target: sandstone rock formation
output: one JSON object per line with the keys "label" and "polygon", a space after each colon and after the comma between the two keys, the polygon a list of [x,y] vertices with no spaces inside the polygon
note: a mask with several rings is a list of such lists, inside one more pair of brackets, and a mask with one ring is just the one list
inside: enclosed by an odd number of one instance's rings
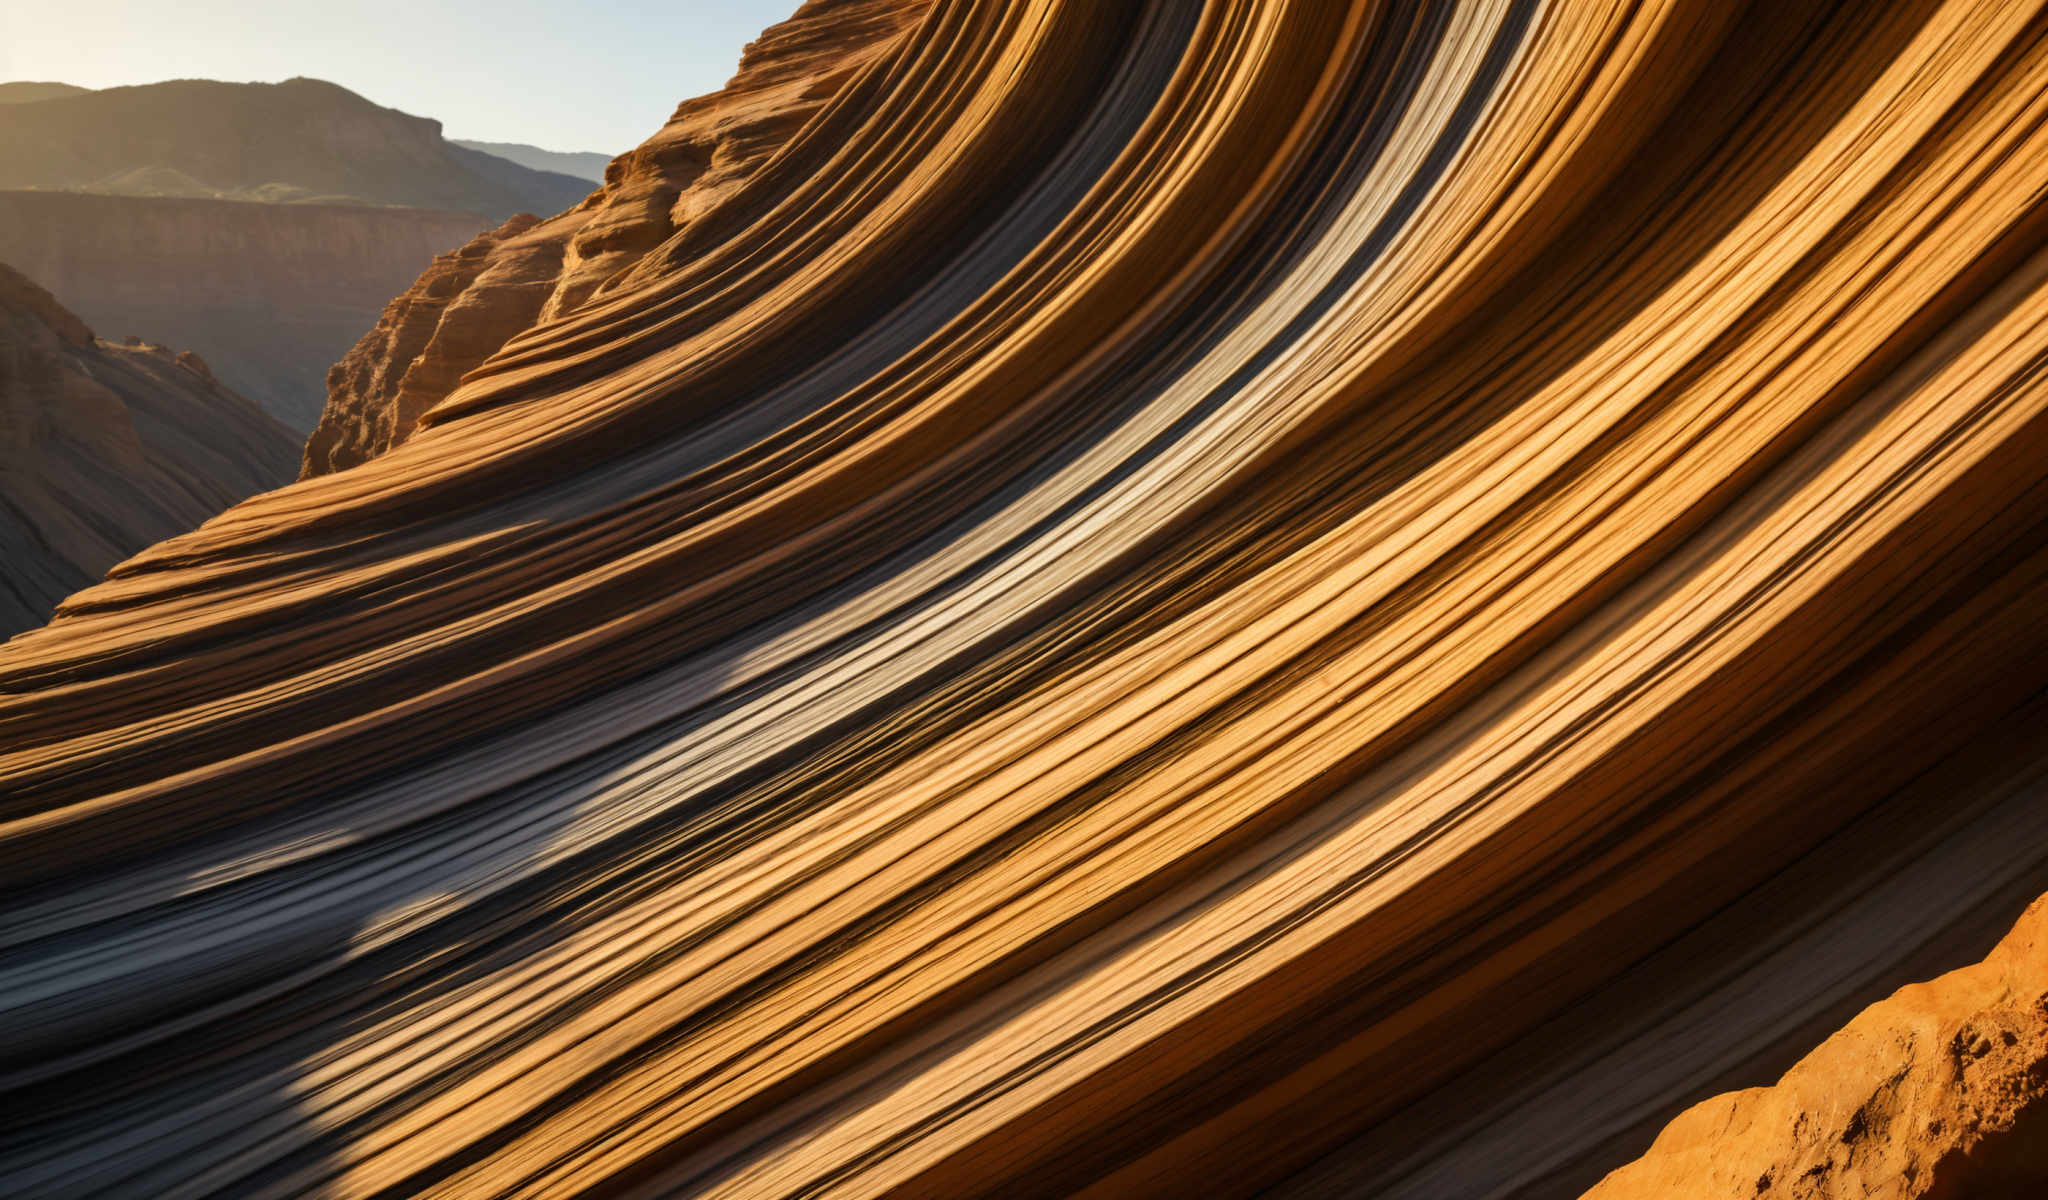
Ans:
{"label": "sandstone rock formation", "polygon": [[[2048,4],[2005,0],[1358,3],[820,0],[763,39],[728,92],[692,103],[571,214],[507,227],[438,262],[344,363],[303,478],[140,553],[0,651],[0,1092],[0,1174],[19,1195],[1542,1196],[1636,1187],[1712,1195],[1724,1165],[1793,1197],[1846,1185],[2038,1188],[2039,909],[1993,952],[2048,877]],[[1766,1091],[1660,1128],[1706,1098],[1785,1077]],[[1989,953],[1988,966],[1856,1012]]]}
{"label": "sandstone rock formation", "polygon": [[1646,1157],[1613,1174],[1587,1195],[1589,1200],[1679,1196],[1747,1200],[1759,1196],[1846,1197],[2021,1197],[2039,1195],[2048,1175],[2048,897],[2035,903],[2008,937],[1982,962],[1904,989],[1861,1014],[1771,1086],[1704,1100],[1668,1126]]}
{"label": "sandstone rock formation", "polygon": [[0,190],[37,189],[139,195],[385,205],[472,212],[496,222],[520,211],[552,212],[580,201],[590,188],[582,178],[532,169],[443,139],[439,121],[387,109],[330,82],[300,78],[275,84],[185,80],[127,87],[18,94],[0,127]]}
{"label": "sandstone rock formation", "polygon": [[133,333],[192,350],[203,356],[224,382],[303,435],[318,418],[328,369],[375,321],[385,302],[437,254],[472,237],[482,224],[471,214],[412,209],[258,203],[0,191],[0,261],[8,261],[44,285],[98,330],[116,340]]}
{"label": "sandstone rock formation", "polygon": [[[575,208],[539,224],[522,215],[439,259],[394,301],[328,377],[328,404],[305,450],[304,475],[338,471],[382,452],[408,436],[427,407],[449,394],[456,383],[541,319],[560,319],[633,284],[641,258],[655,252],[670,267],[716,244],[804,180],[795,170],[746,186],[787,141],[867,64],[894,45],[925,3],[900,0],[834,0],[810,4],[747,47],[736,75],[723,91],[683,103],[665,126],[643,146],[612,161],[602,189]],[[859,105],[860,95],[847,95],[842,105]]]}
{"label": "sandstone rock formation", "polygon": [[95,339],[86,324],[17,272],[0,264],[0,639],[44,622],[63,597],[99,579],[110,566],[145,546],[186,530],[248,495],[289,481],[295,446],[290,432],[215,380],[199,356],[149,344],[117,345]]}

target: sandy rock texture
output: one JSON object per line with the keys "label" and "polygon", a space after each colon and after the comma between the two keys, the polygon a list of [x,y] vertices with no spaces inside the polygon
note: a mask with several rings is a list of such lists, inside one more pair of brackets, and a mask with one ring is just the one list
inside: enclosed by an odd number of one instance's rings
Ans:
{"label": "sandy rock texture", "polygon": [[152,344],[120,345],[97,339],[85,323],[22,274],[0,264],[0,638],[45,622],[61,598],[100,579],[110,566],[151,543],[188,530],[241,498],[288,482],[295,441],[289,431],[217,381],[201,357]]}
{"label": "sandy rock texture", "polygon": [[1643,1158],[1619,1170],[1586,1195],[1592,1200],[1644,1197],[1976,1197],[2037,1195],[2048,1176],[2048,897],[2033,905],[1985,960],[1924,983],[1911,984],[1860,1014],[1772,1085],[1704,1100],[1669,1124]]}
{"label": "sandy rock texture", "polygon": [[810,3],[756,44],[732,89],[687,104],[582,207],[499,229],[433,265],[342,367],[303,477],[142,551],[0,650],[0,1106],[0,1176],[15,1195],[1508,1198],[1578,1195],[1651,1149],[1663,1127],[1713,1095],[1750,1095],[1680,1122],[1653,1192],[1829,1179],[1910,1188],[1969,1141],[1995,1186],[2037,1190],[2034,1112],[2036,913],[1994,951],[2048,881],[2048,2],[1203,0]]}

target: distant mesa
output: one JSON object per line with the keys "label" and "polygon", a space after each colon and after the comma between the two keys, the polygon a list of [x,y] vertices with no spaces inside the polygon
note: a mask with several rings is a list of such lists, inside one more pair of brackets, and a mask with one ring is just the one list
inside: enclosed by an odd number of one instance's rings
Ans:
{"label": "distant mesa", "polygon": [[578,202],[589,192],[589,180],[523,166],[443,139],[439,122],[383,107],[331,82],[299,78],[273,84],[183,80],[94,91],[44,83],[2,85],[17,105],[0,131],[0,189],[62,190],[273,201],[317,200],[473,212],[493,224],[519,211],[553,213]]}
{"label": "distant mesa", "polygon": [[608,165],[613,156],[594,152],[568,152],[547,150],[527,144],[451,139],[454,145],[496,156],[537,171],[557,173],[602,183]]}

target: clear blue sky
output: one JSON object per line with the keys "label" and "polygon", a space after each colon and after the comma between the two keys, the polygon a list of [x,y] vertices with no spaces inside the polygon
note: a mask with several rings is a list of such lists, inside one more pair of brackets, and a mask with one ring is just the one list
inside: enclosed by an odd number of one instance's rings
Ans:
{"label": "clear blue sky", "polygon": [[271,82],[302,75],[334,81],[381,104],[441,120],[449,137],[529,143],[551,149],[619,153],[645,140],[684,98],[716,89],[731,75],[744,43],[794,10],[800,0],[0,0],[0,80],[56,81],[97,88],[188,77]]}

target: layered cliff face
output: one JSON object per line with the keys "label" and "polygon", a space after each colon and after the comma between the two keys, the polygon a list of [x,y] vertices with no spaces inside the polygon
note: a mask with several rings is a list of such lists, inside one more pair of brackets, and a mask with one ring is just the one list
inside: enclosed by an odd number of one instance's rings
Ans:
{"label": "layered cliff face", "polygon": [[253,399],[297,432],[311,429],[320,412],[327,371],[425,261],[475,235],[482,222],[472,214],[423,210],[0,191],[0,260],[14,263],[103,333],[117,339],[136,334],[196,352],[238,393]]}
{"label": "layered cliff face", "polygon": [[217,382],[198,356],[150,344],[118,345],[96,340],[85,323],[16,271],[0,264],[0,639],[44,622],[63,597],[97,580],[115,563],[153,542],[186,531],[247,495],[288,482],[296,443],[290,432]]}
{"label": "layered cliff face", "polygon": [[890,49],[928,5],[928,0],[812,0],[747,47],[736,75],[722,91],[683,103],[653,139],[610,163],[603,187],[575,208],[540,223],[522,215],[437,259],[383,314],[328,375],[326,408],[305,450],[303,475],[318,475],[355,465],[405,440],[424,412],[514,338],[544,319],[560,319],[642,278],[633,269],[649,257],[649,278],[688,261],[771,207],[799,180],[794,174],[756,188],[745,187],[786,142],[872,60]]}
{"label": "layered cliff face", "polygon": [[1142,4],[965,0],[937,7],[815,3],[755,49],[733,90],[691,104],[572,214],[504,228],[436,264],[341,368],[307,477],[141,553],[0,651],[0,1027],[0,1173],[19,1194],[1572,1196],[1592,1186],[1709,1195],[1726,1184],[1788,1195],[2039,1186],[2039,910],[1993,951],[2048,878],[2048,8],[2005,0]]}

